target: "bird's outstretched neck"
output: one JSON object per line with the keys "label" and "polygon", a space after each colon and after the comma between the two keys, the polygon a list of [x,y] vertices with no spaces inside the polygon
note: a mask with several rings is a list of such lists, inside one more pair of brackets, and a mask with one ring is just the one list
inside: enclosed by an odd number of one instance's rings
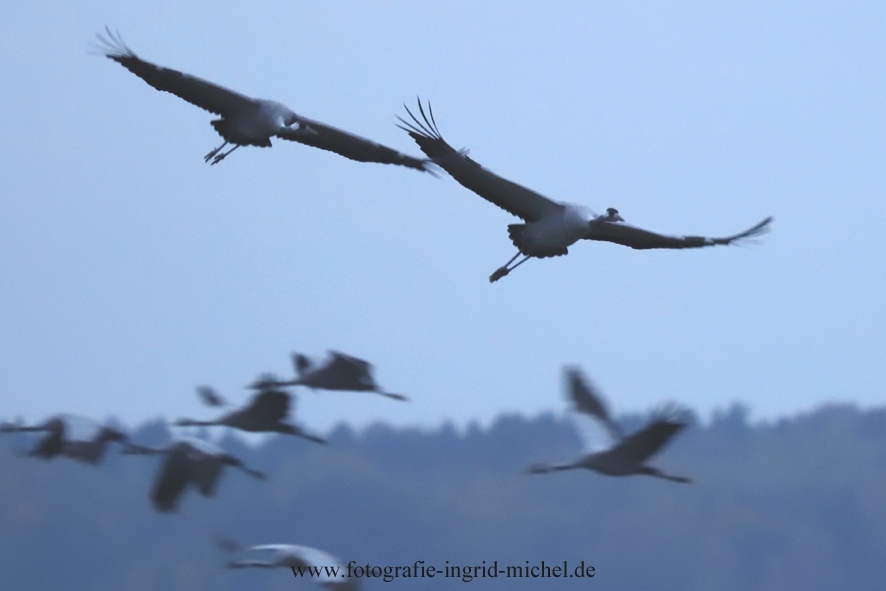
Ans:
{"label": "bird's outstretched neck", "polygon": [[565,464],[555,465],[540,463],[536,463],[529,466],[526,471],[527,474],[542,474],[557,471],[573,469],[577,467],[575,464]]}
{"label": "bird's outstretched neck", "polygon": [[656,468],[647,466],[645,466],[640,470],[644,474],[680,483],[693,483],[692,479],[686,477],[667,474]]}
{"label": "bird's outstretched neck", "polygon": [[232,561],[227,564],[227,568],[248,568],[252,567],[261,568],[271,568],[276,565],[266,562],[253,560],[235,560],[237,561]]}
{"label": "bird's outstretched neck", "polygon": [[175,422],[175,426],[214,426],[220,424],[216,421],[201,421],[190,419],[180,419]]}

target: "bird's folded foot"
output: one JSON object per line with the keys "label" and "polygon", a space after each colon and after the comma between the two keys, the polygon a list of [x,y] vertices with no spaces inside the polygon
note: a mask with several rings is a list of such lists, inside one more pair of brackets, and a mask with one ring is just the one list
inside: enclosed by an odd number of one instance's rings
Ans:
{"label": "bird's folded foot", "polygon": [[204,158],[204,162],[208,162],[214,157],[217,155],[221,148],[217,148],[208,153]]}
{"label": "bird's folded foot", "polygon": [[211,165],[215,165],[226,157],[228,153],[221,153],[223,154],[216,155],[210,164]]}
{"label": "bird's folded foot", "polygon": [[510,271],[511,270],[504,266],[496,270],[489,278],[490,283],[495,282],[505,276],[509,274]]}

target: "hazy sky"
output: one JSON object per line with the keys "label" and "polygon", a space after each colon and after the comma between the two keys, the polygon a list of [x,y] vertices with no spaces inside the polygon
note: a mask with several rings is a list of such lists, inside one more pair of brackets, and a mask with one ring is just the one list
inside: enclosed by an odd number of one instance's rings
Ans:
{"label": "hazy sky", "polygon": [[[670,398],[707,413],[739,399],[760,419],[792,414],[832,399],[880,406],[886,399],[886,167],[886,6],[878,2],[290,2],[51,2],[4,0],[0,22],[0,95],[4,136],[0,151],[0,417],[36,420],[59,410],[136,422],[154,416],[212,416],[200,408],[193,387],[210,383],[234,401],[249,395],[241,387],[264,370],[290,375],[289,351],[320,355],[333,348],[370,360],[383,387],[412,396],[409,404],[361,394],[305,392],[299,399],[298,416],[310,428],[383,419],[399,424],[486,421],[502,411],[562,410],[560,365],[579,362],[606,392],[616,411],[643,410]],[[637,251],[605,243],[579,242],[565,258],[533,260],[494,285],[486,277],[515,253],[505,226],[518,220],[452,181],[397,167],[361,163],[280,139],[271,149],[243,148],[212,168],[201,158],[221,141],[208,123],[214,116],[149,86],[117,64],[88,52],[97,30],[115,28],[141,58],[200,76],[255,97],[279,100],[297,112],[417,155],[420,151],[394,121],[417,96],[431,100],[442,136],[488,168],[556,200],[585,204],[599,212],[612,205],[635,225],[670,233],[726,236],[773,214],[775,228],[759,245],[687,251]]]}

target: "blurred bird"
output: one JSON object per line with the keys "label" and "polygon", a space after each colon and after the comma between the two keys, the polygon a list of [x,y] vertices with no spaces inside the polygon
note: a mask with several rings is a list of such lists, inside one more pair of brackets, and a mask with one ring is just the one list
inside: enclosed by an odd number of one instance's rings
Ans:
{"label": "blurred bird", "polygon": [[567,367],[564,371],[567,387],[567,395],[572,401],[577,411],[593,417],[601,422],[612,436],[615,442],[613,446],[604,451],[589,453],[570,463],[554,465],[538,463],[532,465],[527,469],[527,473],[536,474],[579,468],[590,469],[609,476],[623,476],[643,474],[683,483],[692,482],[689,478],[666,474],[657,468],[646,465],[646,461],[659,451],[670,439],[687,426],[687,422],[680,419],[673,408],[666,408],[643,429],[629,436],[624,436],[620,428],[611,418],[599,394],[584,377],[579,368]]}
{"label": "blurred bird", "polygon": [[[207,81],[176,70],[162,67],[141,59],[115,34],[106,28],[107,38],[97,34],[100,43],[99,52],[118,63],[156,89],[168,92],[220,117],[210,123],[225,141],[206,155],[204,160],[214,165],[241,146],[270,147],[272,137],[294,141],[332,152],[356,161],[401,165],[421,171],[429,171],[428,161],[411,157],[377,143],[307,118],[300,116],[279,102],[251,98]],[[221,152],[229,143],[234,145],[227,152]]]}
{"label": "blurred bird", "polygon": [[161,512],[175,512],[182,496],[190,484],[201,494],[206,497],[214,496],[220,479],[225,466],[233,466],[258,479],[266,479],[265,473],[247,467],[241,460],[225,452],[219,447],[207,441],[194,438],[184,437],[175,441],[165,448],[153,448],[129,444],[123,453],[129,455],[165,455],[165,459],[156,477],[150,496],[154,507]]}
{"label": "blurred bird", "polygon": [[321,363],[314,363],[304,355],[293,353],[291,356],[296,375],[295,379],[287,381],[269,381],[260,379],[246,387],[257,389],[270,386],[304,386],[314,389],[345,391],[373,392],[386,397],[402,401],[409,400],[404,395],[387,392],[381,389],[372,376],[373,366],[364,360],[331,350],[326,360]]}
{"label": "blurred bird", "polygon": [[104,456],[108,443],[114,441],[121,442],[126,440],[125,434],[114,428],[100,424],[88,418],[69,414],[61,414],[52,417],[37,425],[29,426],[18,424],[0,424],[0,433],[23,432],[35,432],[47,434],[23,455],[49,459],[59,456],[66,457],[90,464],[98,464]]}
{"label": "blurred bird", "polygon": [[201,386],[197,388],[197,392],[203,403],[208,406],[214,407],[218,407],[227,405],[227,401],[210,386]]}
{"label": "blurred bird", "polygon": [[[178,426],[209,426],[222,425],[250,432],[274,432],[295,435],[319,443],[325,443],[324,439],[307,432],[295,424],[284,422],[291,410],[294,411],[295,402],[293,396],[272,383],[276,379],[270,373],[262,378],[266,381],[245,407],[228,413],[218,419],[210,421],[201,421],[190,419],[180,419],[174,423]],[[225,401],[210,387],[204,386],[197,389],[199,395],[205,401],[209,400],[209,406],[218,406]]]}
{"label": "blurred bird", "polygon": [[336,557],[317,549],[305,546],[285,544],[269,544],[247,547],[245,551],[259,551],[270,552],[269,560],[236,560],[228,563],[228,568],[247,568],[251,567],[264,568],[282,567],[291,569],[296,577],[307,577],[329,591],[357,591],[359,586],[357,577],[347,577],[347,570]]}
{"label": "blurred bird", "polygon": [[[524,220],[521,224],[508,225],[509,236],[519,252],[489,277],[490,283],[499,280],[531,257],[544,258],[568,254],[568,247],[581,239],[608,241],[638,249],[667,248],[694,248],[718,245],[728,245],[740,240],[754,237],[767,232],[773,217],[768,217],[749,229],[731,236],[720,238],[663,235],[626,224],[616,209],[608,208],[605,215],[598,216],[585,206],[556,202],[529,189],[498,176],[468,157],[467,150],[457,151],[444,141],[438,130],[430,105],[426,114],[419,100],[420,119],[406,107],[411,122],[400,117],[400,127],[410,135],[429,158],[462,185],[488,201]],[[521,254],[525,257],[512,265]]]}

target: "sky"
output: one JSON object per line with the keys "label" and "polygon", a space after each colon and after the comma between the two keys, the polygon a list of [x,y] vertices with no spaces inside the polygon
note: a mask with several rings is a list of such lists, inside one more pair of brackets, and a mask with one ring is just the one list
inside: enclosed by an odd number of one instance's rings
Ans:
{"label": "sky", "polygon": [[[250,396],[242,387],[264,371],[290,376],[289,352],[319,356],[336,349],[371,361],[383,388],[410,396],[408,404],[365,394],[299,392],[296,417],[306,427],[320,431],[344,420],[358,427],[380,419],[396,425],[485,424],[501,413],[562,412],[561,366],[579,363],[606,394],[615,412],[639,412],[672,400],[705,415],[739,401],[760,421],[792,415],[832,400],[881,407],[886,399],[886,249],[881,234],[886,221],[886,5],[874,2],[470,2],[108,1],[57,2],[5,0],[0,21],[0,98],[5,142],[0,143],[0,418],[35,421],[62,410],[135,424],[157,416],[210,418],[194,394],[196,385],[212,385],[234,402]],[[418,97],[431,101],[442,137],[489,169],[558,201],[584,204],[599,212],[614,206],[629,223],[664,233],[721,236],[738,232],[772,214],[774,230],[755,245],[680,251],[636,251],[609,243],[579,242],[562,258],[530,261],[494,285],[486,278],[515,253],[505,226],[518,220],[452,181],[399,167],[357,162],[281,139],[270,149],[242,148],[215,167],[202,157],[222,142],[208,122],[215,117],[149,85],[90,49],[107,24],[143,59],[196,75],[257,98],[277,99],[298,113],[412,154],[421,152],[395,122]]]}

